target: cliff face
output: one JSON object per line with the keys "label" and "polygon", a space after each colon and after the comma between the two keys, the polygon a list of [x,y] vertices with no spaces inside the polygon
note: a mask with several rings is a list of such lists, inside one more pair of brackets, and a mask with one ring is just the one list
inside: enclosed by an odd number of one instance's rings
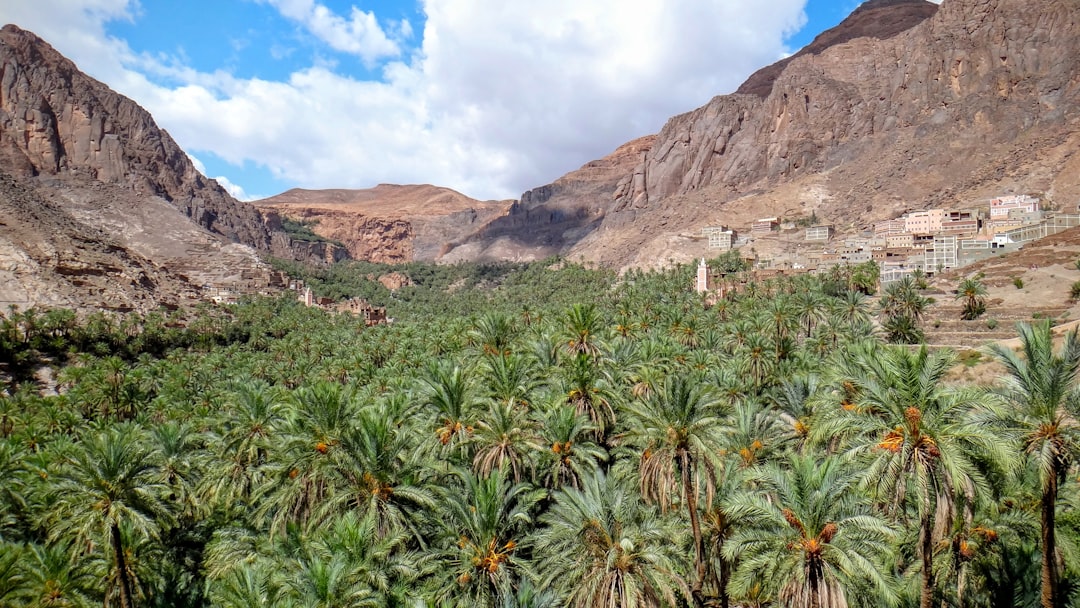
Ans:
{"label": "cliff face", "polygon": [[502,215],[491,220],[475,231],[462,243],[457,243],[440,258],[445,261],[481,259],[537,260],[562,253],[598,227],[611,205],[612,194],[620,180],[639,163],[653,144],[654,136],[646,136],[626,143],[604,158],[592,161],[552,183],[529,190]]}
{"label": "cliff face", "polygon": [[[652,202],[710,185],[721,186],[736,194],[763,180],[787,179],[797,175],[826,170],[878,148],[889,147],[901,131],[914,130],[912,144],[951,142],[944,150],[930,145],[920,153],[939,154],[959,145],[991,145],[1015,139],[1019,133],[1035,125],[1065,124],[1067,108],[1077,101],[1077,5],[1071,0],[1017,1],[949,0],[930,18],[903,33],[881,39],[862,37],[791,59],[776,76],[767,95],[736,94],[717,97],[701,109],[672,118],[659,133],[654,148],[615,194],[615,208],[646,207]],[[868,9],[880,13],[913,3],[892,2]],[[764,90],[757,85],[745,89]]]}
{"label": "cliff face", "polygon": [[[1002,193],[1023,192],[1038,195],[1052,208],[1076,209],[1080,177],[1072,168],[1080,142],[1080,12],[1075,0],[947,0],[938,8],[920,0],[874,1],[867,3],[835,30],[822,34],[808,50],[755,74],[736,94],[718,96],[702,107],[669,120],[638,164],[610,192],[609,206],[597,228],[568,248],[567,254],[623,267],[691,257],[707,253],[692,238],[704,225],[723,224],[744,232],[755,217],[807,217],[812,214],[850,234],[911,208],[973,208]],[[909,25],[897,32],[896,22]]]}
{"label": "cliff face", "polygon": [[437,260],[488,221],[506,214],[510,201],[478,201],[450,189],[428,185],[396,185],[382,184],[374,188],[346,190],[342,189],[315,190],[293,189],[282,194],[254,202],[268,218],[286,217],[307,224],[314,233],[328,240],[341,243],[351,258],[386,263]]}
{"label": "cliff face", "polygon": [[255,208],[232,198],[220,185],[200,174],[172,138],[157,126],[149,113],[129,99],[80,72],[76,66],[35,35],[8,24],[0,32],[0,164],[15,177],[52,176],[87,178],[117,186],[138,195],[159,197],[167,201],[195,223],[230,240],[273,255],[304,258],[309,255],[304,245],[295,246],[282,237],[275,238]]}

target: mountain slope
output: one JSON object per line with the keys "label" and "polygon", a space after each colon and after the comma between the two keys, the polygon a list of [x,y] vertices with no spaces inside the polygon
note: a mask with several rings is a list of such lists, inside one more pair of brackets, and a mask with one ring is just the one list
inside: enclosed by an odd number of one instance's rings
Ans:
{"label": "mountain slope", "polygon": [[429,185],[396,185],[382,184],[374,188],[366,189],[293,190],[253,203],[262,210],[310,224],[313,231],[320,236],[343,244],[352,258],[379,262],[433,261],[487,221],[506,213],[510,205],[509,201],[478,201],[453,190]]}
{"label": "mountain slope", "polygon": [[[930,17],[906,31],[886,38],[861,37],[791,59],[780,71],[766,96],[738,94],[717,97],[704,107],[669,120],[642,161],[613,194],[612,206],[601,225],[602,239],[595,233],[572,249],[571,253],[625,267],[668,257],[683,259],[703,253],[671,235],[692,233],[704,225],[724,223],[745,231],[754,217],[816,215],[852,232],[913,207],[971,207],[992,196],[1010,191],[1036,193],[1058,207],[1075,207],[1079,177],[1067,167],[1079,144],[1077,118],[1080,114],[1080,25],[1074,0],[948,0]],[[883,10],[904,6],[895,2],[879,8]]]}
{"label": "mountain slope", "polygon": [[[495,220],[458,248],[467,256],[511,257],[514,252],[558,253],[620,267],[655,265],[707,254],[697,236],[704,225],[727,225],[745,233],[755,218],[780,215],[791,219],[812,217],[835,224],[842,234],[851,234],[910,209],[976,207],[991,197],[1010,192],[1035,193],[1052,207],[1074,209],[1080,198],[1080,173],[1077,169],[1080,55],[1079,13],[1075,0],[948,0],[940,6],[922,0],[871,0],[795,55],[756,72],[734,94],[717,96],[705,106],[670,119],[657,135],[627,144],[635,153],[614,155],[604,179],[581,185],[573,173],[525,194],[508,217]],[[764,240],[754,243],[755,255],[796,254],[797,244]],[[509,226],[515,214],[526,219]]]}
{"label": "mountain slope", "polygon": [[[0,169],[5,181],[0,196],[7,220],[0,222],[0,259],[8,261],[1,270],[5,293],[0,300],[23,307],[44,304],[94,308],[145,309],[200,297],[199,288],[234,286],[270,272],[255,253],[306,260],[339,259],[344,253],[326,245],[291,241],[274,217],[264,219],[252,205],[235,200],[219,184],[200,175],[184,152],[142,107],[85,74],[36,35],[9,24],[0,31]],[[70,272],[72,259],[82,266]]]}

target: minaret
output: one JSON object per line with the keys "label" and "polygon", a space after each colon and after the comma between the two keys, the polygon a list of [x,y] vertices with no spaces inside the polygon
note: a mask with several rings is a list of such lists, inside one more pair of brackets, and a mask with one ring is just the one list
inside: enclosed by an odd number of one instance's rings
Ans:
{"label": "minaret", "polygon": [[696,290],[697,293],[704,293],[708,291],[708,267],[703,256],[697,269]]}

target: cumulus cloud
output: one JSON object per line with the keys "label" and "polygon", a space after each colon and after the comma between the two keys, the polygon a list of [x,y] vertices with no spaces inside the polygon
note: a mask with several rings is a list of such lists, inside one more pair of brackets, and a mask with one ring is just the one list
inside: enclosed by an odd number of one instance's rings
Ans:
{"label": "cumulus cloud", "polygon": [[[246,162],[268,168],[276,177],[306,188],[369,187],[379,183],[436,183],[479,198],[506,198],[551,181],[635,137],[657,131],[668,117],[698,107],[714,95],[732,91],[752,70],[783,57],[785,37],[802,27],[804,0],[750,3],[739,0],[672,0],[664,3],[617,0],[510,2],[503,0],[423,0],[425,19],[417,48],[406,52],[392,38],[412,31],[406,20],[380,27],[375,15],[353,8],[346,18],[311,0],[266,0],[335,49],[369,59],[398,57],[380,64],[380,80],[361,80],[329,64],[311,65],[280,81],[236,78],[224,72],[208,73],[134,54],[122,41],[105,38],[101,24],[108,19],[135,18],[134,2],[39,0],[34,5],[62,4],[91,27],[87,43],[69,44],[58,27],[46,26],[58,9],[41,9],[35,23],[26,23],[95,76],[146,106],[186,150],[208,151],[238,166]],[[151,82],[145,75],[166,73],[178,85],[164,86]],[[0,7],[0,18],[9,19],[10,7]]]}
{"label": "cumulus cloud", "polygon": [[[398,56],[401,51],[397,44],[389,39],[386,33],[379,24],[373,12],[365,12],[354,6],[350,10],[349,19],[341,17],[325,6],[311,0],[265,0],[279,10],[282,15],[301,24],[312,34],[335,50],[359,56],[371,67],[378,59]],[[399,32],[410,33],[411,29],[406,22],[404,26],[395,24]]]}

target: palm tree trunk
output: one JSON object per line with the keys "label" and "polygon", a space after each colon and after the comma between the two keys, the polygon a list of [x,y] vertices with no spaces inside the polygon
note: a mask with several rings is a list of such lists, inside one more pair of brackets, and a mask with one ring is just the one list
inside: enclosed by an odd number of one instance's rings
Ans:
{"label": "palm tree trunk", "polygon": [[931,507],[928,488],[923,488],[922,493],[919,538],[919,551],[922,564],[922,580],[920,596],[920,608],[933,608],[934,589],[935,585],[933,567],[933,540],[932,536],[933,512]]}
{"label": "palm tree trunk", "polygon": [[1042,551],[1041,586],[1041,608],[1058,608],[1057,603],[1056,541],[1055,536],[1055,508],[1058,482],[1057,471],[1053,471],[1044,487],[1041,500],[1041,529]]}
{"label": "palm tree trunk", "polygon": [[121,608],[133,608],[133,586],[128,571],[121,538],[121,533],[118,525],[114,522],[111,527],[111,542],[118,574],[118,578],[120,586],[120,600]]}
{"label": "palm tree trunk", "polygon": [[697,608],[702,608],[704,604],[702,593],[702,588],[705,572],[703,557],[703,544],[697,510],[697,502],[696,489],[691,487],[691,481],[693,477],[690,470],[692,464],[688,453],[684,449],[680,455],[680,466],[684,495],[689,513],[695,548],[695,578],[691,589],[694,603]]}
{"label": "palm tree trunk", "polygon": [[727,559],[723,558],[724,537],[721,537],[718,546],[718,553],[721,557],[720,565],[719,580],[720,608],[729,608],[729,598],[727,589],[728,581],[730,577],[730,565]]}

